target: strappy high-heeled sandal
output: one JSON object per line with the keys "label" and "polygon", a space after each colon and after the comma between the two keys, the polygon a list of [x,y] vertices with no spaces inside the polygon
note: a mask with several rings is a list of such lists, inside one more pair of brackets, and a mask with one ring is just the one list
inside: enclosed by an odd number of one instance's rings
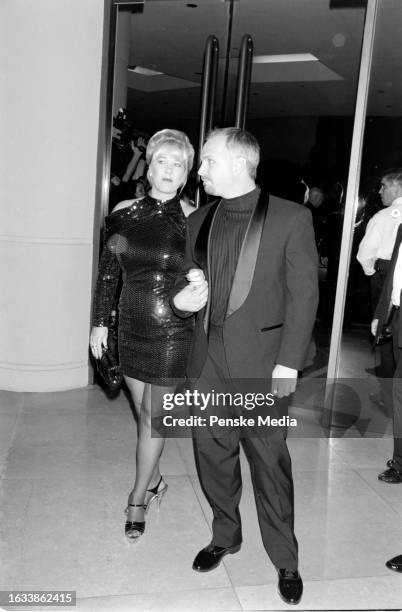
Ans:
{"label": "strappy high-heeled sandal", "polygon": [[[147,503],[144,502],[145,508],[145,514],[147,513],[152,502],[156,500],[158,509],[159,510],[163,497],[166,493],[168,488],[168,484],[163,481],[163,477],[161,476],[157,485],[153,488],[147,489],[147,492],[150,492],[152,495]],[[129,508],[129,502],[124,511],[127,515]]]}
{"label": "strappy high-heeled sandal", "polygon": [[[143,534],[145,530],[145,521],[131,521],[127,520],[125,524],[125,534],[127,538],[131,542],[136,542]],[[143,502],[143,504],[128,504],[127,509],[126,508],[128,514],[128,506],[135,507],[142,507],[146,512],[146,506]]]}
{"label": "strappy high-heeled sandal", "polygon": [[157,485],[153,488],[147,489],[147,492],[153,493],[151,497],[146,505],[145,514],[146,515],[152,503],[156,500],[157,504],[158,512],[164,495],[166,494],[168,487],[167,483],[164,482],[162,476],[161,476],[159,481]]}

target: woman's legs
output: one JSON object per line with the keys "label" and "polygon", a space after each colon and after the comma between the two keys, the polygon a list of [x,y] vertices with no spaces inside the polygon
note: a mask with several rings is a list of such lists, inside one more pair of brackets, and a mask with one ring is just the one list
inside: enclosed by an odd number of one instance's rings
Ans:
{"label": "woman's legs", "polygon": [[[165,442],[164,438],[158,437],[151,437],[151,417],[162,413],[163,394],[175,390],[171,387],[161,387],[142,382],[132,378],[124,377],[133,399],[138,418],[138,437],[136,457],[136,474],[134,487],[130,495],[129,502],[133,504],[146,504],[153,495],[146,490],[157,485],[160,479],[159,461]],[[127,517],[127,521],[143,521],[145,510],[141,507],[135,507],[129,506],[129,511]]]}

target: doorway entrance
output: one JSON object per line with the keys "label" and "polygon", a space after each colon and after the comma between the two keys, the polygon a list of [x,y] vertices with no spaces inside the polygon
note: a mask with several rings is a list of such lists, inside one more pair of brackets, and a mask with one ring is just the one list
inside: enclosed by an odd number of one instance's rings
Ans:
{"label": "doorway entrance", "polygon": [[[168,127],[186,131],[197,152],[200,145],[200,126],[206,41],[212,36],[218,41],[217,79],[213,109],[208,109],[212,127],[235,125],[238,90],[238,69],[244,35],[251,37],[253,52],[245,121],[245,127],[257,137],[261,147],[261,161],[257,178],[260,186],[273,194],[309,206],[313,216],[320,259],[320,307],[306,372],[310,376],[326,380],[344,216],[344,206],[350,159],[357,89],[366,14],[366,2],[338,2],[334,0],[297,0],[276,0],[202,0],[191,2],[180,0],[138,0],[127,2],[111,0],[109,82],[109,144],[105,157],[111,149],[113,120],[123,108],[128,129],[147,137],[160,129]],[[355,293],[360,303],[354,306],[352,325],[368,325],[371,315],[363,289]],[[130,134],[125,132],[126,146],[130,146]],[[106,196],[103,209],[105,215],[109,201]],[[110,159],[106,179],[110,180]]]}

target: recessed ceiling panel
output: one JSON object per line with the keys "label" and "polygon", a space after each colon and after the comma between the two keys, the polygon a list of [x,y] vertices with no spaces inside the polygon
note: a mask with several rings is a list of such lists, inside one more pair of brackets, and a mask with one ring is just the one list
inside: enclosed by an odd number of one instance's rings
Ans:
{"label": "recessed ceiling panel", "polygon": [[344,80],[341,76],[318,61],[309,61],[305,62],[273,63],[259,63],[253,65],[252,74],[252,82],[256,83],[281,82],[301,82],[324,81],[331,81]]}
{"label": "recessed ceiling panel", "polygon": [[199,83],[186,80],[164,74],[160,74],[151,76],[147,76],[129,71],[127,81],[129,89],[131,88],[146,92],[153,92],[188,88],[192,87],[199,88],[200,84]]}
{"label": "recessed ceiling panel", "polygon": [[[267,116],[279,112],[274,100],[278,99],[279,109],[290,115],[353,115],[365,13],[363,8],[330,10],[330,0],[241,0],[233,4],[232,33],[228,38],[230,3],[219,0],[201,0],[191,3],[186,0],[154,0],[145,3],[143,14],[131,16],[129,65],[143,66],[165,74],[150,79],[130,73],[128,87],[140,93],[157,92],[170,105],[170,94],[176,91],[178,95],[175,104],[177,116],[181,117],[188,103],[185,91],[199,92],[202,75],[204,47],[208,36],[215,34],[220,42],[216,113],[222,113],[222,102],[225,92],[229,116],[234,108],[238,64],[241,41],[244,34],[252,35],[255,56],[312,54],[318,61],[289,63],[253,64],[252,83],[258,90],[250,101],[249,112],[250,118],[260,106],[257,102],[258,95],[264,97],[260,104]],[[229,73],[226,92],[223,91],[225,80],[225,58],[229,37],[231,41]],[[147,106],[142,111],[143,117],[151,111]],[[193,9],[188,4],[197,4]]]}

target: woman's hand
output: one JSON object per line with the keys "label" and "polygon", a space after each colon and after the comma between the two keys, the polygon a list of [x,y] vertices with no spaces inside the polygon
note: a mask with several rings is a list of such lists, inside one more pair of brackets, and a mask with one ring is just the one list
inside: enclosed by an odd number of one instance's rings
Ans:
{"label": "woman's hand", "polygon": [[92,354],[95,359],[100,359],[102,355],[103,351],[103,347],[107,348],[108,327],[103,327],[93,326],[90,335],[90,346]]}
{"label": "woman's hand", "polygon": [[208,284],[202,270],[197,268],[191,268],[186,275],[188,285],[175,295],[173,299],[173,302],[176,308],[185,312],[197,312],[203,308],[207,302],[208,298]]}
{"label": "woman's hand", "polygon": [[139,136],[135,142],[135,140],[131,140],[130,142],[130,146],[133,152],[133,153],[140,152],[141,154],[145,153],[146,149],[146,141],[143,137]]}
{"label": "woman's hand", "polygon": [[130,147],[134,154],[140,152],[140,150],[135,141],[134,140],[130,140]]}
{"label": "woman's hand", "polygon": [[201,269],[197,268],[191,268],[186,275],[186,278],[190,284],[193,288],[197,287],[201,287],[205,286],[206,280],[205,282],[205,277],[204,273]]}
{"label": "woman's hand", "polygon": [[140,152],[145,153],[147,144],[145,137],[139,136],[137,140],[137,147],[142,151]]}

